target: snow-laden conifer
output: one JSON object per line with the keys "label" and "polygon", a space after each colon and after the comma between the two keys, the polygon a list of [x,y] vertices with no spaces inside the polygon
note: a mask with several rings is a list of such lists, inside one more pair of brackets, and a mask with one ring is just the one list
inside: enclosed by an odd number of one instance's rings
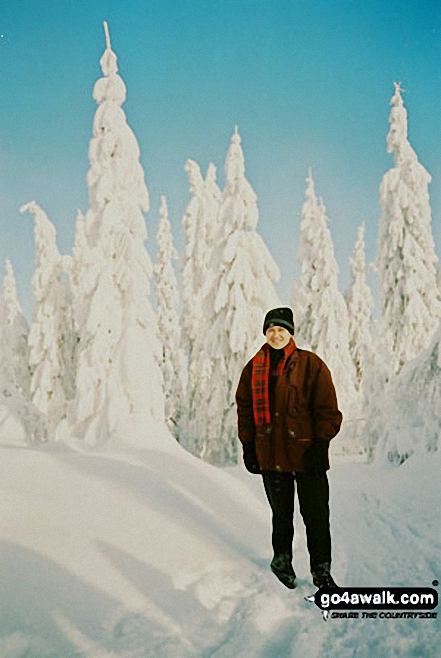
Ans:
{"label": "snow-laden conifer", "polygon": [[359,415],[362,422],[355,427],[361,429],[360,444],[366,453],[368,461],[374,461],[377,444],[384,435],[385,427],[385,420],[392,413],[393,405],[390,390],[391,371],[387,353],[377,343],[364,367]]}
{"label": "snow-laden conifer", "polygon": [[90,248],[87,236],[86,222],[86,218],[80,209],[78,210],[75,225],[75,235],[71,261],[70,276],[74,314],[75,330],[79,341],[79,330],[85,323],[88,310],[88,303],[93,290],[97,283],[98,268],[96,266],[97,248]]}
{"label": "snow-laden conifer", "polygon": [[182,221],[185,238],[185,245],[184,260],[182,268],[183,306],[181,316],[181,344],[190,360],[193,345],[200,322],[200,311],[198,298],[203,282],[203,273],[199,267],[198,258],[205,245],[205,229],[203,219],[203,202],[204,180],[199,165],[189,158],[184,166],[189,179],[191,199],[185,211]]}
{"label": "snow-laden conifer", "polygon": [[165,417],[172,425],[171,429],[176,433],[182,410],[183,396],[180,367],[180,355],[179,351],[180,337],[178,314],[179,297],[176,277],[172,261],[178,259],[178,254],[174,246],[170,222],[168,216],[168,209],[165,196],[161,196],[160,219],[157,235],[158,253],[154,270],[156,285],[157,318],[158,326],[158,339],[162,347],[162,357],[160,363],[163,376],[165,403]]}
{"label": "snow-laden conifer", "polygon": [[47,434],[45,419],[29,399],[30,380],[29,380],[27,339],[28,329],[27,323],[22,314],[16,293],[15,280],[11,264],[7,261],[6,266],[7,273],[4,279],[2,292],[0,296],[0,417],[3,442],[18,446],[44,441]]}
{"label": "snow-laden conifer", "polygon": [[[144,214],[149,208],[149,198],[139,157],[139,148],[121,106],[126,98],[126,88],[118,72],[116,56],[111,47],[106,23],[106,49],[100,61],[103,77],[96,82],[93,95],[98,107],[95,115],[89,151],[90,168],[87,177],[89,189],[90,207],[85,219],[77,217],[76,254],[74,259],[76,298],[84,298],[80,310],[76,309],[76,323],[79,339],[77,358],[76,396],[70,414],[70,434],[93,445],[104,442],[110,437],[132,440],[130,421],[140,422],[145,430],[151,422],[164,420],[164,401],[159,364],[160,350],[156,335],[156,319],[150,300],[150,283],[153,267],[144,245],[147,235]],[[77,264],[83,261],[83,266],[80,271]]]}
{"label": "snow-laden conifer", "polygon": [[372,316],[374,303],[371,291],[366,282],[366,268],[364,235],[365,229],[363,225],[358,228],[357,238],[352,256],[350,260],[351,282],[345,296],[348,310],[349,322],[349,349],[355,367],[356,377],[356,389],[360,388],[368,360],[371,356],[373,347],[371,330]]}
{"label": "snow-laden conifer", "polygon": [[257,196],[245,176],[244,156],[237,127],[226,157],[226,186],[223,192],[219,211],[218,232],[203,293],[204,324],[197,336],[194,348],[195,357],[190,366],[190,376],[198,383],[191,401],[189,429],[197,454],[209,462],[220,465],[237,461],[237,418],[234,398],[241,370],[247,362],[264,341],[262,334],[263,314],[270,308],[281,304],[273,286],[279,275],[279,271],[264,242],[256,231],[258,220]]}
{"label": "snow-laden conifer", "polygon": [[35,298],[33,317],[28,340],[29,344],[30,392],[32,402],[46,419],[49,440],[54,438],[56,427],[66,413],[68,400],[74,396],[74,378],[72,354],[73,340],[73,326],[70,287],[66,274],[69,267],[69,257],[62,257],[57,247],[55,227],[38,204],[32,202],[21,207],[21,212],[30,212],[34,218],[35,252],[35,269],[32,279],[32,287]]}
{"label": "snow-laden conifer", "polygon": [[441,322],[428,348],[415,359],[405,365],[397,376],[392,379],[388,388],[388,397],[387,414],[383,407],[381,433],[376,447],[375,460],[378,463],[392,462],[401,463],[414,454],[421,456],[433,454],[439,450],[441,431],[441,417],[439,411],[441,407]]}
{"label": "snow-laden conifer", "polygon": [[2,334],[3,351],[8,353],[3,355],[6,361],[10,361],[11,367],[11,376],[13,385],[22,393],[25,398],[29,398],[30,387],[29,364],[29,349],[28,344],[29,326],[24,316],[17,297],[16,283],[13,268],[10,261],[6,260],[5,266],[6,272],[3,282],[2,292],[3,296],[1,328]]}
{"label": "snow-laden conifer", "polygon": [[181,316],[181,342],[187,358],[187,380],[185,392],[184,412],[180,424],[180,440],[190,452],[197,454],[197,447],[193,444],[199,438],[190,434],[189,423],[193,418],[195,396],[200,385],[200,377],[201,359],[205,359],[205,355],[193,352],[193,347],[198,334],[204,330],[207,313],[204,303],[205,288],[210,269],[213,251],[217,237],[219,208],[221,193],[216,181],[216,167],[210,162],[204,181],[199,166],[192,160],[188,160],[185,167],[189,178],[191,198],[184,215],[182,222],[185,234],[185,254],[183,268],[183,308]]}
{"label": "snow-laden conifer", "polygon": [[393,153],[395,165],[384,175],[380,188],[380,197],[382,213],[380,222],[377,265],[380,283],[381,311],[380,339],[389,352],[393,371],[397,374],[403,365],[427,348],[441,317],[440,293],[437,284],[438,259],[435,253],[431,227],[431,213],[428,190],[431,176],[420,163],[407,138],[407,113],[403,103],[400,85],[395,83],[395,92],[391,100],[390,127],[387,139],[388,152]]}
{"label": "snow-laden conifer", "polygon": [[191,199],[183,216],[182,223],[185,235],[185,252],[182,270],[183,276],[183,307],[181,319],[182,331],[182,345],[191,360],[192,346],[200,327],[203,316],[200,295],[206,280],[217,230],[218,213],[221,194],[216,181],[216,168],[210,162],[205,180],[202,175],[198,164],[190,159],[186,162],[185,169],[189,178]]}
{"label": "snow-laden conifer", "polygon": [[332,240],[328,225],[325,207],[316,195],[311,171],[308,172],[306,198],[302,210],[300,245],[297,258],[301,268],[301,274],[294,288],[293,301],[294,317],[298,341],[305,344],[326,362],[332,373],[337,392],[339,403],[343,410],[349,410],[356,396],[355,385],[355,371],[349,351],[349,321],[347,307],[343,296],[338,287],[338,266],[335,258]]}
{"label": "snow-laden conifer", "polygon": [[203,212],[205,232],[205,241],[208,247],[206,251],[201,254],[203,268],[208,269],[211,261],[211,253],[214,247],[219,228],[219,209],[222,195],[216,179],[216,166],[211,162],[208,166],[206,176],[204,181],[203,196]]}

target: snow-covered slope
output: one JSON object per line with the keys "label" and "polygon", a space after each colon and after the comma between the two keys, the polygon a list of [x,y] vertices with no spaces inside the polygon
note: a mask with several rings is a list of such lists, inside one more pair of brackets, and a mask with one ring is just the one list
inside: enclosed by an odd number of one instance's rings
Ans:
{"label": "snow-covered slope", "polygon": [[[270,516],[260,478],[247,474],[242,467],[222,471],[197,460],[164,438],[164,450],[160,438],[147,450],[128,448],[118,453],[109,446],[102,452],[80,453],[55,443],[34,449],[2,445],[0,449],[0,620],[0,657],[5,658],[144,658],[237,657],[244,658],[327,657],[428,657],[437,655],[435,640],[438,621],[390,619],[373,620],[331,619],[324,623],[317,608],[303,599],[315,591],[310,580],[304,532],[300,519],[296,519],[295,566],[299,579],[298,590],[288,591],[270,573]],[[440,473],[440,458],[412,459],[398,469],[380,470],[361,464],[339,462],[330,473],[335,577],[339,584],[375,586],[429,586],[439,574],[439,517],[435,503]]]}

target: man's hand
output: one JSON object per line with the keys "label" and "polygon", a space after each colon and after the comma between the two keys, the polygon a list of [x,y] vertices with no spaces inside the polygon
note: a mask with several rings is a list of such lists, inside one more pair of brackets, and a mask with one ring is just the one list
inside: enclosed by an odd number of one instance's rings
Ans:
{"label": "man's hand", "polygon": [[261,472],[259,464],[257,459],[254,441],[243,444],[243,454],[244,464],[246,468],[250,473],[255,474],[260,474]]}
{"label": "man's hand", "polygon": [[324,473],[328,467],[328,448],[329,442],[323,439],[315,439],[311,446],[306,451],[303,458],[307,473],[316,474]]}

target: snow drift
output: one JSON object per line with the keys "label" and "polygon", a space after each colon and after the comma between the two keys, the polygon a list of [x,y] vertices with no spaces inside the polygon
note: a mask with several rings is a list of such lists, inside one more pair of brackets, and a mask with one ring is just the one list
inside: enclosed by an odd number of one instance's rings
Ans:
{"label": "snow drift", "polygon": [[[37,449],[0,446],[0,575],[2,586],[0,635],[1,658],[195,658],[207,657],[276,658],[303,655],[310,657],[367,658],[436,656],[436,620],[322,620],[319,611],[303,599],[314,592],[308,569],[308,555],[301,520],[297,516],[294,556],[300,586],[293,592],[286,590],[270,572],[270,511],[265,499],[260,478],[247,475],[242,466],[221,471],[195,458],[159,433],[146,450],[111,448],[109,444],[99,452],[77,452],[59,444],[47,444]],[[439,520],[435,500],[441,470],[439,458],[421,460],[411,459],[398,469],[380,470],[361,464],[338,464],[330,473],[335,576],[341,584],[373,586],[429,586],[439,571]]]}

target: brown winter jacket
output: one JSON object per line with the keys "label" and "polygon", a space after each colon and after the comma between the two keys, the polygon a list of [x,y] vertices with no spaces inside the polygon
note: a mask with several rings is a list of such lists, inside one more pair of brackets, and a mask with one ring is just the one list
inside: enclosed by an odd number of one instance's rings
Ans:
{"label": "brown winter jacket", "polygon": [[342,415],[338,408],[336,395],[330,372],[325,363],[315,353],[297,348],[286,363],[283,374],[278,377],[274,389],[274,398],[270,400],[271,422],[256,426],[254,420],[251,381],[253,363],[249,361],[242,372],[236,394],[239,439],[242,443],[255,442],[257,457],[261,470],[267,470],[288,472],[293,471],[306,472],[303,456],[305,452],[318,437],[329,442],[339,431],[342,420]]}

